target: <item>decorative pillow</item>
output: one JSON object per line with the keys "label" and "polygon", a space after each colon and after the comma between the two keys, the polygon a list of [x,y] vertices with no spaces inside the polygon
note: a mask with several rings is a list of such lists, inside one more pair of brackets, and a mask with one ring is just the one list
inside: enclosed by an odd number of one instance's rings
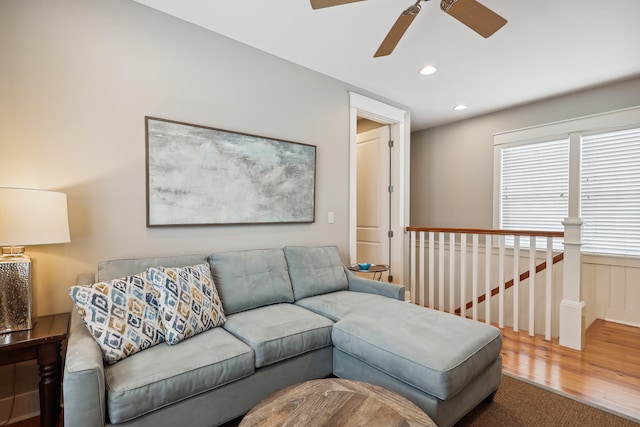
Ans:
{"label": "decorative pillow", "polygon": [[223,324],[226,320],[221,302],[213,282],[208,264],[199,264],[191,266],[170,268],[158,267],[151,267],[146,270],[146,277],[160,294],[160,302],[159,306],[161,320],[166,333],[165,341],[172,345],[194,335]]}
{"label": "decorative pillow", "polygon": [[74,286],[69,289],[69,293],[75,304],[77,310],[90,332],[101,348],[104,360],[108,363],[112,364],[133,354],[155,345],[164,341],[164,332],[160,319],[158,307],[158,299],[159,295],[142,273],[106,282],[100,282],[86,286]]}

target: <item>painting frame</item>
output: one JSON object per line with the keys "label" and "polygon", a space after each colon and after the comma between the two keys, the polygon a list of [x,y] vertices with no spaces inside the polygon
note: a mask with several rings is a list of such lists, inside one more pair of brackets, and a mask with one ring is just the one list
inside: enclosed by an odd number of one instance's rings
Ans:
{"label": "painting frame", "polygon": [[146,227],[270,224],[306,224],[315,222],[317,146],[227,130],[218,128],[149,116],[145,116],[146,200]]}

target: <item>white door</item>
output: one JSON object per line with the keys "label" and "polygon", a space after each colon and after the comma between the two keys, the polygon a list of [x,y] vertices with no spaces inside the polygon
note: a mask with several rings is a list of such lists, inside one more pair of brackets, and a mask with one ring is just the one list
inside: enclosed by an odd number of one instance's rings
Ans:
{"label": "white door", "polygon": [[[386,125],[379,128],[358,134],[357,139],[357,168],[356,255],[356,262],[365,262],[373,264],[390,264],[390,240],[389,236],[390,226],[390,155],[389,151],[390,127]],[[383,273],[381,280],[388,281],[388,273]],[[372,278],[371,273],[361,273],[366,277]]]}

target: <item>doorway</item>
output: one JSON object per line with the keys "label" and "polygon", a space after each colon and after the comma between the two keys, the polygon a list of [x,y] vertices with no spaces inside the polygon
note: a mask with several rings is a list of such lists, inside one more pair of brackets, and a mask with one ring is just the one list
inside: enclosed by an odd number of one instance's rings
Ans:
{"label": "doorway", "polygon": [[[407,144],[409,137],[405,123],[405,111],[361,95],[351,92],[350,97],[350,177],[349,192],[350,196],[349,219],[349,249],[350,263],[356,263],[358,256],[358,207],[357,192],[358,170],[358,136],[357,121],[358,117],[367,119],[384,125],[390,135],[393,147],[390,156],[390,173],[393,190],[390,194],[390,203],[381,209],[379,214],[383,214],[382,210],[388,210],[389,224],[388,235],[392,236],[389,240],[389,254],[390,276],[392,283],[403,284],[405,272],[408,268],[405,264],[405,242],[404,228],[408,221],[408,189],[405,184],[408,180],[409,153]],[[390,139],[386,136],[387,144]]]}
{"label": "doorway", "polygon": [[[390,245],[391,239],[389,231],[391,230],[391,192],[392,188],[391,175],[391,149],[389,142],[391,141],[390,126],[367,119],[358,117],[357,151],[357,174],[356,195],[357,199],[356,218],[356,262],[362,262],[381,265],[390,265],[391,260]],[[388,281],[389,271],[384,271],[379,278],[383,281]]]}

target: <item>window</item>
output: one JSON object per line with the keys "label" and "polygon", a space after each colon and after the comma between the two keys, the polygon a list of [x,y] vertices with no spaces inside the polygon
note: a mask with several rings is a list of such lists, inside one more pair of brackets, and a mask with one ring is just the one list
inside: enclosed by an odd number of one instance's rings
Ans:
{"label": "window", "polygon": [[502,150],[502,162],[501,227],[507,229],[557,231],[563,231],[562,221],[567,217],[569,174],[568,139],[509,147]]}
{"label": "window", "polygon": [[[568,207],[569,173],[569,150],[568,139],[562,139],[502,148],[501,154],[501,167],[502,173],[500,227],[504,229],[520,230],[563,231],[562,221],[567,217]],[[546,239],[538,239],[537,247],[546,249]],[[522,237],[521,247],[529,247],[529,238]],[[511,237],[505,241],[508,246],[513,246],[513,238]],[[557,241],[555,249],[562,250],[561,242]]]}
{"label": "window", "polygon": [[[640,257],[640,106],[614,112],[503,133],[494,135],[496,174],[495,186],[496,198],[495,226],[504,229],[515,229],[561,231],[564,217],[579,216],[583,219],[582,236],[582,252],[608,255]],[[528,248],[529,242],[523,241],[521,245]]]}
{"label": "window", "polygon": [[583,135],[582,140],[581,205],[581,213],[584,223],[582,233],[583,251],[588,252],[640,256],[640,128]]}

